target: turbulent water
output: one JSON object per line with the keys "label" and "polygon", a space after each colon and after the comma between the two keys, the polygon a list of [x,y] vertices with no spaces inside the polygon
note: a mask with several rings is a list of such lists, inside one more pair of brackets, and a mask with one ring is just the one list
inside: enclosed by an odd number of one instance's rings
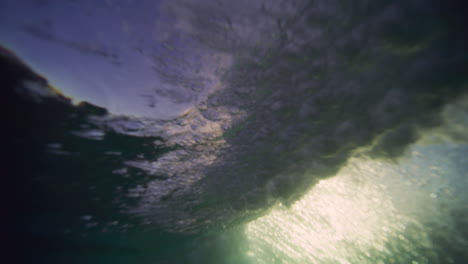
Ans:
{"label": "turbulent water", "polygon": [[302,1],[220,1],[196,0],[174,1],[48,1],[5,1],[0,4],[1,79],[8,108],[8,165],[12,170],[7,238],[12,246],[11,254],[27,263],[285,263],[466,263],[468,259],[467,155],[468,87],[465,3],[454,1]]}

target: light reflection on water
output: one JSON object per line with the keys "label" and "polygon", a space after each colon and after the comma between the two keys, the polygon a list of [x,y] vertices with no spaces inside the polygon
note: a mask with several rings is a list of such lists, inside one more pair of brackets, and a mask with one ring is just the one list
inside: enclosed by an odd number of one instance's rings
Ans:
{"label": "light reflection on water", "polygon": [[[79,216],[78,228],[70,228],[68,221],[49,229],[66,233],[107,232],[112,227],[126,233],[139,226],[117,218],[117,212],[141,219],[144,225],[179,233],[199,232],[228,223],[242,223],[277,200],[293,198],[306,184],[334,173],[348,157],[348,153],[381,138],[374,152],[375,156],[399,157],[399,151],[415,140],[418,131],[437,125],[439,108],[465,92],[467,80],[463,71],[466,59],[461,21],[446,19],[446,11],[439,13],[439,4],[420,1],[361,1],[351,4],[340,1],[204,1],[141,1],[123,6],[87,0],[77,6],[47,0],[40,11],[35,5],[7,3],[3,20],[6,43],[66,94],[105,107],[110,115],[90,119],[77,130],[79,121],[66,119],[70,126],[48,139],[60,122],[51,122],[29,142],[46,145],[49,158],[46,181],[31,165],[31,175],[45,182],[30,189],[44,195],[43,199],[34,198],[46,216],[51,208],[56,210],[58,220],[64,215]],[[445,154],[458,147],[447,145],[413,147],[411,154],[397,165],[355,158],[335,177],[323,180],[299,201],[288,208],[279,204],[267,215],[247,225],[247,236],[251,248],[245,252],[256,263],[434,263],[451,263],[450,259],[439,257],[440,245],[434,242],[434,231],[446,238],[456,233],[450,214],[467,200],[460,189],[468,185],[461,175],[467,168],[456,170],[451,156]],[[167,247],[167,238],[159,238],[160,252],[174,250],[175,256],[187,254],[179,242]],[[466,138],[465,127],[454,126],[447,137]],[[86,11],[95,15],[85,19],[96,27],[91,30],[81,22]],[[458,235],[454,248],[468,248],[462,236]],[[217,251],[208,243],[198,256]],[[50,118],[49,112],[31,116],[29,120]],[[36,229],[46,234],[42,218],[40,214]],[[17,128],[26,139],[33,135],[20,131],[33,126],[28,124]],[[45,97],[35,85],[30,85],[31,92]],[[132,29],[141,33],[142,39],[130,35]],[[152,244],[135,240],[135,247]],[[87,242],[98,250],[93,236]],[[23,168],[23,150],[18,151]],[[221,253],[213,263],[226,257]],[[17,184],[24,194],[25,184]],[[126,237],[121,244],[132,244]],[[311,167],[310,176],[302,172]],[[22,216],[28,224],[35,221]],[[108,37],[99,37],[103,29]]]}
{"label": "light reflection on water", "polygon": [[414,145],[398,163],[390,163],[360,158],[354,158],[334,177],[320,181],[301,199],[288,208],[282,204],[278,205],[268,214],[248,224],[246,230],[246,236],[249,243],[249,249],[247,253],[255,263],[411,263],[458,263],[450,257],[445,257],[433,240],[436,229],[456,247],[468,248],[467,241],[457,233],[450,217],[451,210],[463,207],[464,195],[456,186],[466,186],[466,179],[460,178],[463,169],[455,164],[454,159],[463,159],[460,155],[468,147],[447,143],[426,146]]}

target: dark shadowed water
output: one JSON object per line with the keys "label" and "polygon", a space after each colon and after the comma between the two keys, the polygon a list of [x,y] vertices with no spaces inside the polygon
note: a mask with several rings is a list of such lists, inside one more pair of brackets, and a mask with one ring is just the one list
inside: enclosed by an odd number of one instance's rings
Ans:
{"label": "dark shadowed water", "polygon": [[245,1],[171,0],[145,1],[55,1],[4,1],[0,5],[0,83],[4,92],[6,173],[4,240],[13,263],[283,263],[396,264],[468,263],[468,94],[467,9],[464,1],[364,1],[301,0]]}

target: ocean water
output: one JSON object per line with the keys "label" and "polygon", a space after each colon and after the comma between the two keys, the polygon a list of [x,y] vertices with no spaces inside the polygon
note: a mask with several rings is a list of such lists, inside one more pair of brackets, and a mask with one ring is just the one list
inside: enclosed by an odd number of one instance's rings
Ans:
{"label": "ocean water", "polygon": [[259,263],[420,264],[468,262],[468,72],[466,3],[459,1],[318,1],[225,1],[191,0],[169,1],[22,1],[0,2],[0,80],[4,93],[5,117],[6,224],[2,234],[11,263]]}

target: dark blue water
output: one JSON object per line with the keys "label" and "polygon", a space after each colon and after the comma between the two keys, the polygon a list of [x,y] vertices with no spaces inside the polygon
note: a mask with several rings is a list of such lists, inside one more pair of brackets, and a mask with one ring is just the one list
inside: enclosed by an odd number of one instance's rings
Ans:
{"label": "dark blue water", "polygon": [[4,235],[9,255],[20,263],[463,263],[467,261],[467,143],[467,50],[465,4],[460,1],[234,1],[62,1],[6,1],[0,4],[0,80],[4,93],[7,186]]}

